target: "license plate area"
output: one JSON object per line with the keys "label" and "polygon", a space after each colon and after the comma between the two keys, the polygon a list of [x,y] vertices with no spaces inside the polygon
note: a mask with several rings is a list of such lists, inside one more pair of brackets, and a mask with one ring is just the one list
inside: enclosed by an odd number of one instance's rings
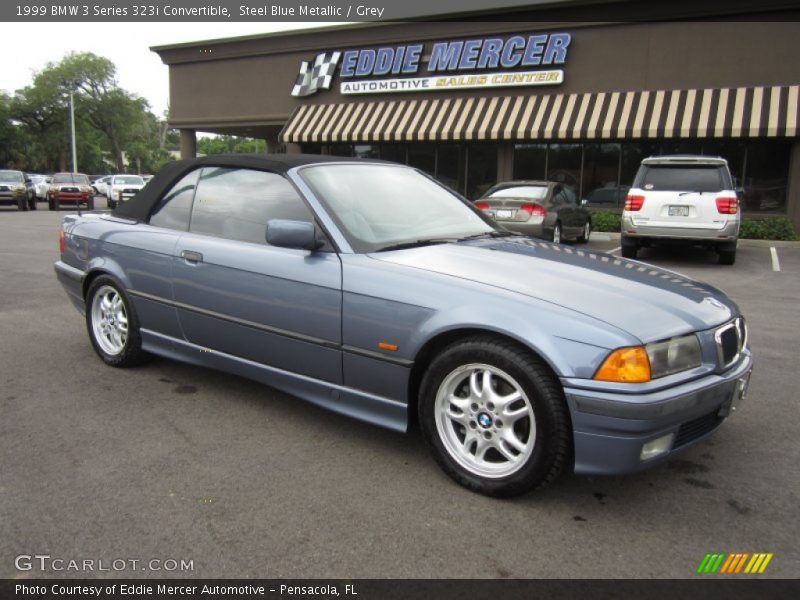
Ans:
{"label": "license plate area", "polygon": [[673,217],[689,217],[689,206],[668,206],[668,216]]}
{"label": "license plate area", "polygon": [[498,209],[496,212],[496,218],[501,219],[509,219],[513,218],[514,211],[510,209]]}

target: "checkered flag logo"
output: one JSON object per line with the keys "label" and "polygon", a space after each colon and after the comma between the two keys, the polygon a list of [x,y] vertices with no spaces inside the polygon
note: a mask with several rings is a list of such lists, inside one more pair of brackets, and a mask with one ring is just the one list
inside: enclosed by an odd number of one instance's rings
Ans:
{"label": "checkered flag logo", "polygon": [[327,53],[321,53],[317,55],[312,64],[307,61],[302,61],[299,73],[292,91],[291,95],[297,97],[302,97],[311,95],[322,89],[329,89],[331,85],[333,76],[337,65],[341,55],[338,51]]}

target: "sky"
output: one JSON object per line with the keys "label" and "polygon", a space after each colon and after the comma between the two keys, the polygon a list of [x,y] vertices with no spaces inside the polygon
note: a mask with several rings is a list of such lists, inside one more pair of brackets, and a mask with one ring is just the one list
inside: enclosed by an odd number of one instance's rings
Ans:
{"label": "sky", "polygon": [[[117,81],[121,87],[145,98],[150,104],[152,112],[158,116],[163,115],[169,101],[168,67],[162,63],[157,54],[148,50],[151,46],[258,34],[289,29],[297,29],[335,25],[334,23],[276,23],[272,22],[246,23],[142,23],[97,22],[93,23],[18,23],[5,27],[3,35],[4,57],[0,87],[9,94],[31,84],[34,73],[43,69],[48,62],[59,62],[67,53],[88,51],[109,59],[117,66]],[[73,34],[78,31],[85,32],[78,38]],[[66,29],[72,33],[68,36],[64,35]]]}

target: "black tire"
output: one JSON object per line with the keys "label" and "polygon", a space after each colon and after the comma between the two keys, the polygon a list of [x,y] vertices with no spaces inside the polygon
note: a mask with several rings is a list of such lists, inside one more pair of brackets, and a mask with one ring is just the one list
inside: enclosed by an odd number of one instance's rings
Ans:
{"label": "black tire", "polygon": [[554,243],[561,243],[563,236],[563,232],[562,227],[560,222],[556,222],[554,226],[552,235],[550,240]]}
{"label": "black tire", "polygon": [[732,265],[735,263],[736,255],[736,242],[731,243],[721,244],[717,247],[719,265]]}
{"label": "black tire", "polygon": [[27,197],[23,197],[25,198],[18,199],[17,203],[19,212],[20,211],[27,211],[29,210]]}
{"label": "black tire", "polygon": [[35,195],[30,199],[29,200],[29,206],[30,210],[36,210],[37,208],[36,197]]}
{"label": "black tire", "polygon": [[55,212],[60,210],[60,201],[59,199],[55,199],[53,202]]}
{"label": "black tire", "polygon": [[87,210],[91,211],[94,210],[95,206],[94,198],[92,195],[87,201]]}
{"label": "black tire", "polygon": [[630,259],[636,259],[637,257],[639,246],[638,242],[635,240],[631,240],[625,237],[621,237],[621,253],[622,257]]}
{"label": "black tire", "polygon": [[587,220],[585,224],[582,233],[575,239],[579,243],[587,243],[589,239],[591,232],[591,221]]}
{"label": "black tire", "polygon": [[114,209],[116,206],[116,202],[110,199],[107,199],[107,207],[110,209]]}
{"label": "black tire", "polygon": [[50,198],[48,198],[48,208],[50,211],[54,211],[55,209],[54,201]]}
{"label": "black tire", "polygon": [[[430,365],[421,383],[418,407],[420,428],[434,458],[443,470],[459,484],[475,492],[494,497],[510,497],[543,487],[555,480],[570,463],[572,446],[570,418],[561,386],[549,368],[539,359],[515,343],[488,336],[476,336],[453,344],[445,349]],[[442,386],[459,377],[458,372],[467,365],[481,365],[488,366],[510,376],[528,398],[508,404],[509,409],[519,402],[526,408],[530,402],[535,424],[535,438],[527,440],[526,444],[532,444],[529,456],[513,467],[514,471],[498,477],[486,477],[471,471],[459,463],[453,453],[458,454],[458,450],[448,450],[447,433],[442,434],[437,426],[437,414],[446,422],[449,417],[442,416],[437,406],[437,396]],[[500,414],[493,414],[489,427],[498,427],[494,431],[498,445],[503,436],[497,433],[515,429],[518,423],[506,423],[506,430],[501,429]],[[493,433],[471,421],[469,427],[480,436]],[[483,412],[476,417],[479,422],[487,415]],[[461,434],[466,436],[466,427],[461,427]],[[495,410],[490,401],[486,403],[491,410]],[[443,392],[448,398],[449,392]]]}
{"label": "black tire", "polygon": [[[95,351],[106,365],[121,368],[136,366],[146,361],[151,356],[142,349],[142,343],[139,320],[134,307],[125,293],[122,285],[110,276],[102,275],[92,281],[87,292],[85,301],[86,325],[90,340]],[[97,293],[112,288],[122,301],[127,319],[127,335],[121,351],[117,353],[111,353],[104,349],[102,342],[99,340],[93,324],[93,304]]]}

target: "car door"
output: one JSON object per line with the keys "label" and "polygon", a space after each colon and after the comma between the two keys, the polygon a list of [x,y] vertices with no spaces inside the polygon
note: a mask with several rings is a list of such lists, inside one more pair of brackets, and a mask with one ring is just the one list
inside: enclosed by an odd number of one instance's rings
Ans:
{"label": "car door", "polygon": [[271,219],[314,221],[313,214],[288,180],[275,173],[241,168],[204,167],[195,194],[189,229],[179,240],[174,257],[173,286],[181,326],[186,339],[199,346],[318,379],[338,383],[342,382],[341,341],[342,269],[338,255],[332,251],[314,251],[270,246],[266,242],[266,224]]}

